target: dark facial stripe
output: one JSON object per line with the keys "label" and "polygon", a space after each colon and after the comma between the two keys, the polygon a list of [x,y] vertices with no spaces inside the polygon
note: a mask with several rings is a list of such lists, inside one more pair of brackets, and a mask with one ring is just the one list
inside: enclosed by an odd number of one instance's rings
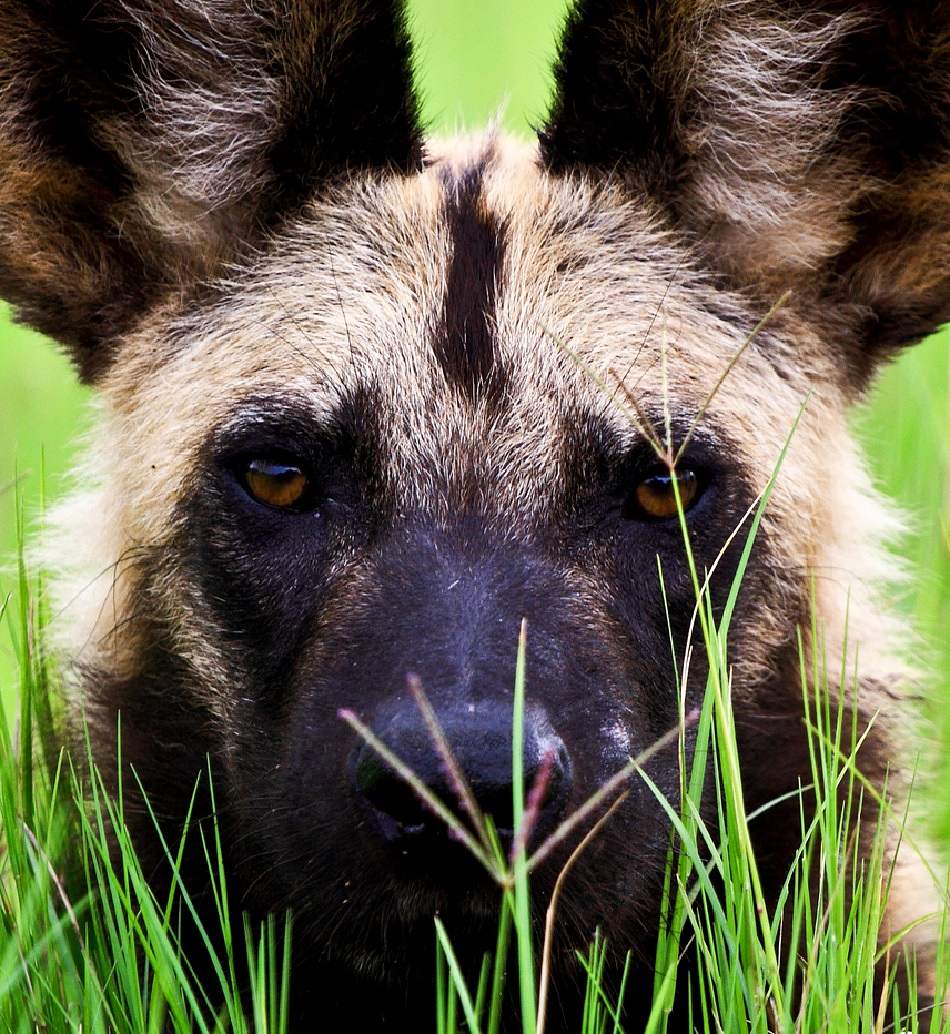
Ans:
{"label": "dark facial stripe", "polygon": [[441,320],[434,337],[433,348],[449,382],[472,399],[496,396],[502,385],[502,376],[497,364],[493,326],[497,278],[503,266],[505,245],[504,228],[487,209],[482,198],[482,179],[485,165],[483,160],[470,168],[462,177],[447,184],[446,217],[453,248]]}

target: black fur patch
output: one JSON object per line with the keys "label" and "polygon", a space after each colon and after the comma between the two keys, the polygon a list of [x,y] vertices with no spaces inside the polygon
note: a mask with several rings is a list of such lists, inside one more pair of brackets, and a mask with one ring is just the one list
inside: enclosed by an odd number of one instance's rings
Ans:
{"label": "black fur patch", "polygon": [[602,0],[580,0],[567,22],[555,71],[556,93],[551,112],[540,137],[543,161],[552,172],[563,172],[578,166],[633,169],[642,183],[668,179],[683,157],[675,133],[678,114],[657,70],[663,48],[662,31],[667,27],[654,11],[655,3],[638,5],[635,13],[630,5]]}
{"label": "black fur patch", "polygon": [[421,141],[416,97],[408,87],[411,77],[411,47],[400,3],[391,2],[367,6],[362,21],[341,40],[336,32],[315,38],[305,58],[308,73],[291,85],[283,127],[270,155],[283,206],[294,205],[307,198],[314,180],[356,168],[387,169],[407,173],[421,169]]}
{"label": "black fur patch", "polygon": [[47,6],[45,33],[27,34],[17,59],[34,70],[32,76],[24,81],[20,122],[42,140],[52,154],[94,174],[101,196],[107,191],[114,196],[133,185],[120,161],[100,142],[97,121],[104,118],[134,117],[142,106],[135,93],[134,79],[144,71],[141,61],[144,51],[140,31],[130,22],[122,23],[106,16],[104,4],[77,3]]}
{"label": "black fur patch", "polygon": [[504,262],[505,248],[505,229],[487,209],[481,196],[484,161],[471,167],[461,178],[447,184],[446,218],[453,249],[451,265],[449,269],[441,323],[436,333],[433,348],[449,382],[470,398],[497,397],[503,386],[503,375],[497,364],[493,320],[498,279]]}

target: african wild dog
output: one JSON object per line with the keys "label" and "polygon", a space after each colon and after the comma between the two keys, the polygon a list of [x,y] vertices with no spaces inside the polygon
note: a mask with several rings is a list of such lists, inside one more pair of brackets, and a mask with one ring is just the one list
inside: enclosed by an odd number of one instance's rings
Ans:
{"label": "african wild dog", "polygon": [[[832,656],[848,637],[860,655],[865,708],[901,711],[900,627],[881,611],[868,584],[889,568],[880,545],[894,521],[872,489],[846,420],[879,363],[950,318],[950,7],[938,0],[582,0],[565,27],[551,114],[530,146],[494,132],[448,141],[423,139],[410,80],[410,50],[398,3],[381,0],[8,0],[0,6],[0,287],[24,319],[63,342],[98,395],[98,426],[74,496],[57,511],[47,538],[65,618],[59,635],[99,761],[110,770],[120,710],[124,763],[134,766],[171,832],[210,754],[233,885],[253,912],[295,910],[298,972],[326,1018],[336,995],[358,1030],[428,1015],[433,911],[481,947],[497,896],[439,832],[368,760],[336,712],[349,705],[438,785],[442,778],[405,689],[408,671],[418,673],[463,764],[492,808],[507,797],[511,686],[518,620],[529,619],[528,770],[550,749],[558,758],[542,821],[548,825],[676,722],[677,706],[655,557],[662,558],[676,642],[684,646],[694,601],[665,473],[640,432],[596,381],[622,377],[645,418],[682,440],[709,391],[758,321],[787,288],[792,296],[734,365],[693,434],[679,467],[698,566],[707,567],[767,480],[804,399],[811,395],[754,550],[730,644],[750,808],[795,789],[806,768],[796,644],[813,581]],[[667,834],[656,800],[637,786],[568,883],[564,915],[577,944],[599,923],[612,943],[651,957]],[[754,825],[762,866],[773,892],[798,838],[798,802],[766,812]],[[866,760],[873,775],[899,759],[897,721],[882,721]],[[893,927],[922,909],[920,880],[899,871],[892,897]],[[660,787],[676,792],[675,760],[665,755],[652,769]],[[157,851],[148,821],[128,808],[143,853]],[[712,581],[721,601],[737,559],[730,549]],[[535,881],[542,899],[560,860]],[[691,693],[704,685],[699,650]]]}

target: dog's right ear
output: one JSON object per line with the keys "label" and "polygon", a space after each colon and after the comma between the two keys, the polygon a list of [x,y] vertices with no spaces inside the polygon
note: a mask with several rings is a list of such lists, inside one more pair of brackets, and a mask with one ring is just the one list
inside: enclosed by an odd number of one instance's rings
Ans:
{"label": "dog's right ear", "polygon": [[816,327],[849,385],[861,389],[879,362],[950,320],[950,3],[939,0],[578,0],[567,22],[556,70],[556,99],[541,138],[543,163],[553,172],[583,171],[597,178],[614,177],[637,197],[646,199],[714,275],[758,300],[764,310],[790,287],[792,307]]}
{"label": "dog's right ear", "polygon": [[19,317],[68,345],[84,380],[94,380],[107,367],[118,339],[153,305],[213,274],[220,264],[236,257],[311,195],[323,180],[359,170],[412,171],[420,161],[418,118],[411,85],[410,48],[397,0],[7,0],[0,9],[0,293],[15,305]]}

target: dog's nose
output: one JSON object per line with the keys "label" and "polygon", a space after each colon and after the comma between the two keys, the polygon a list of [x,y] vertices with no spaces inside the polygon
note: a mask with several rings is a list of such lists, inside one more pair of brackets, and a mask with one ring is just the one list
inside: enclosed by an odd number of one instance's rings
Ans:
{"label": "dog's nose", "polygon": [[[437,717],[450,747],[483,813],[491,818],[503,842],[513,836],[512,722],[510,704],[481,702],[440,712]],[[385,834],[394,839],[441,836],[447,833],[444,823],[422,801],[408,783],[395,773],[367,743],[358,749],[353,766],[358,789],[380,817]],[[546,781],[533,838],[551,829],[562,814],[571,786],[571,764],[568,751],[541,709],[531,707],[524,716],[523,773],[525,797],[544,772]],[[410,702],[377,724],[376,733],[397,756],[408,765],[429,790],[444,801],[458,815],[462,809],[458,788],[415,706]]]}

